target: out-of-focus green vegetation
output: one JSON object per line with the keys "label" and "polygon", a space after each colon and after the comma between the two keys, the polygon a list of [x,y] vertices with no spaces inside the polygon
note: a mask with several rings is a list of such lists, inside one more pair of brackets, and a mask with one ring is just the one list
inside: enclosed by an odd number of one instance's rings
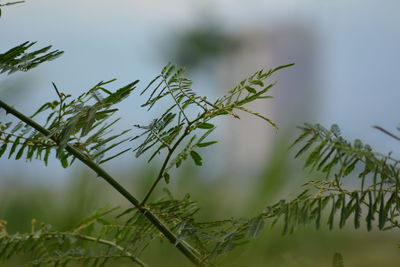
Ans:
{"label": "out-of-focus green vegetation", "polygon": [[[392,232],[365,231],[367,229],[354,230],[350,227],[341,231],[328,231],[326,226],[316,231],[313,226],[297,230],[294,234],[287,236],[281,234],[282,228],[278,225],[271,229],[267,228],[260,237],[245,245],[237,248],[218,260],[224,266],[331,266],[334,253],[339,252],[344,256],[345,266],[396,266],[400,259],[397,246],[398,236]],[[254,183],[249,183],[247,188],[239,188],[229,181],[230,177],[223,176],[205,180],[202,173],[189,164],[172,180],[171,191],[177,198],[189,192],[201,208],[197,218],[215,220],[232,217],[247,217],[256,214],[266,206],[279,199],[287,196],[290,191],[295,192],[308,174],[304,173],[297,162],[293,161],[287,147],[288,139],[277,142],[271,161],[265,163],[265,169],[259,173]],[[2,181],[0,189],[0,218],[8,222],[10,232],[25,232],[30,230],[32,219],[51,224],[57,229],[62,230],[70,228],[92,211],[107,204],[129,206],[124,200],[87,170],[79,170],[66,185],[60,188],[47,188],[42,185],[26,186],[21,181],[30,177],[15,177],[13,181]],[[167,242],[154,241],[141,258],[151,266],[189,266],[187,260]],[[124,184],[135,191],[149,183],[155,175],[151,169],[144,168],[138,172],[136,169],[128,173],[115,173],[115,177],[132,177],[133,172],[140,180],[124,179]],[[21,266],[26,263],[25,258],[15,258],[4,266]],[[131,266],[128,261],[109,262],[114,266]],[[237,195],[241,196],[239,205]]]}

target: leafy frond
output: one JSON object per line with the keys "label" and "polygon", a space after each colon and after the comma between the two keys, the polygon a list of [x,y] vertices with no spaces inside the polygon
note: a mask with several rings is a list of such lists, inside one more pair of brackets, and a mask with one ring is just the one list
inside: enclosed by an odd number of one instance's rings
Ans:
{"label": "leafy frond", "polygon": [[11,122],[3,124],[0,123],[0,156],[8,156],[8,158],[15,156],[15,159],[21,159],[25,155],[25,159],[30,161],[33,159],[37,159],[42,160],[47,165],[49,156],[51,149],[56,147],[56,143],[50,139],[33,130],[32,127],[20,122],[15,125]]}
{"label": "leafy frond", "polygon": [[[306,167],[326,173],[326,180],[311,181],[306,184],[308,189],[293,200],[288,202],[283,200],[267,208],[265,213],[269,217],[274,218],[274,224],[283,217],[284,227],[283,233],[291,233],[299,226],[313,223],[319,228],[325,214],[329,228],[334,228],[335,218],[339,228],[343,227],[350,219],[355,228],[359,228],[364,220],[367,229],[371,230],[375,222],[380,230],[385,230],[400,227],[398,223],[400,212],[400,183],[399,178],[400,170],[398,166],[399,161],[389,155],[374,152],[369,145],[364,145],[360,140],[356,140],[352,143],[342,137],[338,125],[333,125],[329,131],[320,125],[305,124],[301,129],[303,133],[296,140],[293,145],[303,144],[297,153],[296,157],[308,153],[305,163]],[[358,188],[353,181],[352,186],[345,186],[342,179],[356,172],[359,179]]]}
{"label": "leafy frond", "polygon": [[173,103],[165,109],[162,115],[155,119],[148,125],[134,125],[144,132],[133,139],[138,138],[142,136],[146,136],[143,142],[135,149],[137,158],[151,148],[156,147],[149,159],[149,161],[159,154],[164,150],[172,151],[175,146],[176,142],[180,143],[182,141],[176,140],[183,130],[185,136],[195,129],[191,128],[195,122],[201,119],[203,115],[199,114],[196,119],[190,119],[189,113],[193,113],[193,111],[187,112],[188,106],[196,106],[204,110],[206,109],[205,105],[199,101],[199,97],[193,92],[191,88],[192,82],[187,78],[183,77],[185,69],[179,68],[169,63],[154,80],[150,82],[148,86],[143,90],[141,94],[148,92],[150,95],[142,107],[147,107],[149,111],[156,104],[168,96]]}
{"label": "leafy frond", "polygon": [[349,190],[343,189],[331,182],[325,182],[317,181],[308,184],[318,190],[312,195],[307,189],[295,199],[288,202],[283,200],[269,207],[265,211],[266,218],[273,218],[273,225],[282,217],[284,227],[282,232],[285,234],[292,233],[297,227],[314,224],[318,230],[324,221],[328,225],[329,229],[333,229],[336,223],[339,229],[344,227],[349,220],[355,229],[360,228],[364,220],[367,230],[371,230],[375,221],[379,230],[385,230],[400,227],[398,223],[400,208],[400,196],[398,191],[388,188],[377,190],[372,187],[364,190]]}
{"label": "leafy frond", "polygon": [[268,71],[261,70],[256,72],[248,78],[243,80],[235,87],[231,90],[224,96],[220,98],[215,101],[214,106],[219,107],[211,116],[216,116],[226,114],[230,114],[235,117],[239,117],[234,113],[233,113],[235,109],[238,109],[259,117],[263,119],[269,123],[276,128],[279,128],[272,120],[262,115],[247,109],[244,106],[249,103],[261,99],[267,99],[272,97],[265,94],[276,84],[275,83],[265,84],[265,80],[278,70],[286,68],[295,65],[293,64],[289,64],[287,65],[283,65]]}
{"label": "leafy frond", "polygon": [[111,119],[111,116],[118,110],[112,106],[126,98],[135,87],[138,81],[129,84],[113,92],[103,88],[107,84],[115,80],[105,81],[97,84],[87,92],[74,99],[71,100],[72,96],[61,93],[53,82],[53,86],[56,91],[58,99],[44,104],[30,117],[33,118],[40,115],[46,118],[43,125],[49,133],[46,135],[40,133],[27,124],[20,122],[14,126],[11,122],[0,124],[0,157],[9,149],[8,156],[9,158],[15,154],[15,160],[24,157],[28,160],[36,159],[43,160],[46,165],[51,151],[55,150],[57,158],[59,158],[63,166],[66,167],[73,162],[74,158],[64,150],[68,144],[81,151],[88,157],[101,164],[118,156],[130,150],[131,149],[125,149],[110,155],[108,153],[125,142],[129,141],[130,137],[125,135],[131,130],[126,130],[112,135],[112,128],[119,119]]}
{"label": "leafy frond", "polygon": [[30,52],[27,51],[37,42],[26,42],[11,49],[4,53],[0,54],[0,73],[6,73],[10,74],[19,71],[27,71],[38,66],[40,64],[44,62],[53,60],[60,56],[64,52],[59,50],[49,51],[52,46],[49,46]]}
{"label": "leafy frond", "polygon": [[[196,165],[202,165],[202,160],[201,155],[194,149],[208,146],[216,143],[216,141],[209,141],[203,142],[203,139],[211,133],[216,127],[208,121],[218,116],[225,115],[229,115],[239,118],[234,110],[240,110],[261,118],[277,128],[277,126],[272,120],[261,114],[247,109],[245,105],[256,100],[270,98],[266,93],[274,84],[265,85],[263,82],[279,69],[285,68],[294,65],[291,64],[272,69],[267,72],[260,70],[247,79],[243,80],[238,86],[228,92],[228,94],[214,102],[210,101],[205,97],[200,96],[191,89],[192,82],[184,76],[184,70],[168,63],[157,77],[151,81],[141,94],[148,93],[149,96],[147,100],[142,106],[151,109],[167,97],[169,97],[172,104],[168,108],[164,108],[165,112],[160,116],[152,121],[149,125],[134,125],[143,131],[143,132],[132,139],[143,137],[144,139],[134,150],[138,158],[147,151],[152,150],[149,162],[163,151],[167,151],[167,158],[171,162],[163,168],[165,172],[161,173],[159,177],[168,176],[167,171],[174,166],[179,167],[182,162],[189,157],[192,158]],[[208,130],[205,135],[196,141],[195,130]],[[187,136],[186,145],[182,145],[182,149],[173,158],[172,155]]]}
{"label": "leafy frond", "polygon": [[338,125],[333,125],[329,131],[319,124],[315,125],[305,124],[301,129],[303,133],[299,137],[294,143],[294,145],[299,143],[304,140],[304,144],[295,156],[298,157],[304,153],[310,152],[305,162],[305,166],[325,173],[328,179],[334,171],[334,177],[341,178],[347,176],[355,170],[362,169],[358,173],[359,178],[364,180],[366,176],[370,174],[374,177],[376,183],[385,183],[396,184],[399,179],[399,169],[398,165],[400,161],[388,155],[384,155],[373,151],[369,145],[363,144],[361,140],[357,139],[352,143],[346,140],[342,137]]}

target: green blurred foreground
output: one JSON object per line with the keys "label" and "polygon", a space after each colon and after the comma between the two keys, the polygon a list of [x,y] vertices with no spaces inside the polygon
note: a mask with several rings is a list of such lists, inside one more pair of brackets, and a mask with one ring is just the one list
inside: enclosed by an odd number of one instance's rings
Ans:
{"label": "green blurred foreground", "polygon": [[[380,232],[376,231],[368,232],[364,229],[356,231],[351,228],[329,232],[325,226],[317,232],[312,226],[298,230],[290,236],[281,236],[282,227],[278,225],[274,229],[267,228],[260,238],[240,247],[220,258],[221,266],[332,266],[332,259],[335,252],[340,252],[344,258],[344,266],[369,266],[373,267],[398,266],[400,259],[397,246],[399,238],[395,231]],[[17,177],[12,181],[1,181],[0,194],[0,218],[7,221],[9,233],[30,231],[32,218],[36,220],[38,225],[42,222],[49,223],[59,230],[65,230],[71,228],[81,219],[100,207],[108,204],[125,206],[129,205],[117,193],[113,191],[103,182],[88,171],[80,169],[63,188],[50,188],[43,185],[28,186],[22,182],[35,177]],[[248,183],[247,190],[225,177],[204,180],[196,167],[187,165],[178,175],[170,189],[174,196],[179,198],[188,192],[201,208],[197,216],[203,220],[215,220],[234,217],[250,217],[275,200],[294,197],[308,174],[304,174],[298,166],[302,162],[293,162],[285,149],[278,149],[273,159],[259,175],[253,179],[254,184]],[[191,266],[188,261],[166,241],[162,242],[154,241],[141,258],[151,266]],[[141,193],[150,184],[155,174],[151,169],[146,168],[139,171],[133,170],[129,173],[115,173],[115,177],[124,177],[123,182],[132,192]],[[25,266],[29,259],[22,257],[13,259],[3,266]],[[122,260],[108,263],[112,266],[132,266],[131,262]],[[138,180],[132,181],[132,177],[142,177]],[[161,189],[156,195],[162,195]]]}

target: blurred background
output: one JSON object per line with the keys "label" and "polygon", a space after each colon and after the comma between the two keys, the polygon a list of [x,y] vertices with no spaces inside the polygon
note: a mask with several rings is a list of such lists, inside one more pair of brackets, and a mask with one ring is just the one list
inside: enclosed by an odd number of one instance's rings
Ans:
{"label": "blurred background", "polygon": [[[276,121],[281,128],[278,132],[261,120],[244,116],[241,121],[226,118],[217,122],[219,126],[215,138],[221,142],[205,151],[203,168],[197,168],[189,161],[172,178],[171,191],[178,197],[188,192],[204,208],[200,216],[214,220],[232,217],[252,216],[276,200],[295,197],[310,174],[303,170],[301,160],[292,160],[293,153],[287,149],[298,132],[295,128],[305,122],[320,123],[328,127],[335,122],[340,126],[345,137],[352,140],[358,137],[380,152],[398,154],[398,143],[374,129],[373,124],[392,130],[399,124],[400,77],[397,73],[400,60],[400,2],[393,0],[380,1],[374,0],[323,1],[309,0],[264,0],[230,1],[226,0],[112,1],[95,0],[77,1],[29,0],[23,4],[4,8],[0,23],[0,52],[27,41],[38,41],[37,48],[50,45],[66,52],[62,57],[28,72],[0,76],[0,95],[2,100],[10,103],[25,113],[31,114],[44,102],[56,98],[50,82],[55,82],[60,90],[76,96],[102,80],[117,79],[112,88],[117,88],[137,79],[141,79],[140,88],[144,88],[160,71],[169,62],[185,67],[197,93],[212,98],[218,97],[255,71],[292,63],[296,65],[273,76],[271,80],[278,84],[270,90],[274,98],[251,107]],[[66,230],[89,212],[107,203],[127,204],[80,163],[64,170],[55,159],[46,168],[42,163],[7,160],[3,158],[0,162],[0,218],[9,221],[11,231],[27,231],[32,217],[49,223]],[[283,238],[277,230],[265,230],[263,237],[231,254],[223,261],[226,266],[329,266],[334,252],[341,251],[348,266],[395,266],[399,259],[396,236],[385,233],[347,230],[339,232],[316,231],[311,228]],[[128,153],[118,160],[107,163],[107,169],[135,194],[141,196],[157,172],[157,165],[150,165]],[[131,128],[133,124],[147,124],[154,116],[139,108],[144,99],[136,93],[121,105],[121,129]],[[145,258],[152,266],[185,266],[185,260],[165,243],[149,251]],[[1,112],[0,118],[3,123],[13,119]]]}

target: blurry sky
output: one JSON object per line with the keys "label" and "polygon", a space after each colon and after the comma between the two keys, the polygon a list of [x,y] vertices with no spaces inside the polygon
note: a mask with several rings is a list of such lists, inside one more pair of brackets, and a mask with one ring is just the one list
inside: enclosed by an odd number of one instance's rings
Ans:
{"label": "blurry sky", "polygon": [[[392,131],[399,123],[400,77],[398,70],[400,39],[400,0],[351,0],[343,1],[281,0],[277,1],[235,0],[171,0],[167,1],[99,0],[35,0],[29,0],[24,4],[3,8],[3,14],[0,20],[0,51],[4,51],[25,41],[38,41],[37,48],[51,44],[57,49],[64,50],[65,54],[54,62],[49,62],[29,72],[0,77],[0,97],[25,112],[30,113],[42,103],[55,96],[49,82],[54,81],[60,89],[68,93],[78,94],[102,80],[117,78],[115,88],[134,80],[150,81],[171,58],[166,51],[174,37],[189,28],[193,28],[210,20],[223,26],[225,30],[233,32],[254,27],[261,28],[281,24],[300,24],[311,29],[318,41],[316,57],[317,102],[309,104],[318,106],[316,121],[328,126],[335,122],[340,125],[344,135],[350,139],[360,138],[381,151],[399,150],[399,144],[370,126],[378,124]],[[28,167],[22,162],[2,160],[0,164],[0,178],[28,172]],[[122,107],[135,124],[149,119],[137,107],[140,102],[133,99]],[[40,167],[41,163],[29,163],[45,173],[47,168]],[[53,174],[61,177],[66,173],[58,168]],[[13,86],[12,90],[1,90]]]}

